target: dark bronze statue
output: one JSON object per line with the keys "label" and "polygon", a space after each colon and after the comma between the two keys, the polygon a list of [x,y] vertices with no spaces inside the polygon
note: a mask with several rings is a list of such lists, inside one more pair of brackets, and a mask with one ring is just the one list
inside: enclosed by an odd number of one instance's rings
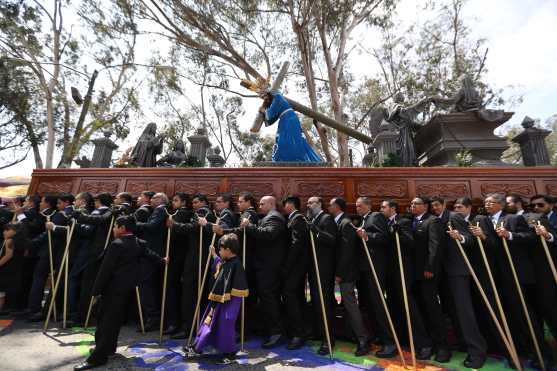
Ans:
{"label": "dark bronze statue", "polygon": [[155,123],[149,123],[140,137],[131,154],[131,161],[134,166],[141,167],[156,167],[156,156],[162,152],[163,140],[161,136],[156,137],[156,130],[157,128]]}
{"label": "dark bronze statue", "polygon": [[173,150],[168,153],[162,158],[157,162],[157,166],[166,167],[175,167],[179,165],[186,160],[185,145],[182,140],[178,140],[175,144]]}

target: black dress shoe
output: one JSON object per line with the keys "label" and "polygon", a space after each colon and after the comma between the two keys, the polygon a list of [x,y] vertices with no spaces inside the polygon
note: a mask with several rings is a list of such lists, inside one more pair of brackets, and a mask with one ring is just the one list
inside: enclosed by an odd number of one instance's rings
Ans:
{"label": "black dress shoe", "polygon": [[187,339],[189,336],[189,332],[185,331],[179,331],[173,335],[171,335],[170,339],[180,340]]}
{"label": "black dress shoe", "polygon": [[[159,323],[157,323],[157,321],[152,320],[148,320],[144,325],[144,330],[145,332],[149,332],[154,331],[159,329]],[[141,332],[141,326],[139,326],[137,330],[139,332]]]}
{"label": "black dress shoe", "polygon": [[288,350],[296,350],[302,348],[304,344],[304,339],[301,337],[293,337],[288,344],[287,347]]}
{"label": "black dress shoe", "polygon": [[[327,343],[325,342],[323,342],[318,350],[318,354],[323,356],[328,355],[329,355],[329,348]],[[334,352],[334,342],[331,342],[331,345],[332,349],[331,353]]]}
{"label": "black dress shoe", "polygon": [[267,341],[262,344],[262,348],[266,349],[270,349],[280,345],[284,340],[282,334],[274,334],[269,337]]}
{"label": "black dress shoe", "polygon": [[486,359],[485,357],[474,357],[468,356],[463,362],[463,364],[466,368],[477,369],[481,368],[484,364]]}
{"label": "black dress shoe", "polygon": [[446,348],[439,348],[436,353],[435,360],[436,362],[441,363],[446,363],[450,361],[451,357],[451,352]]}
{"label": "black dress shoe", "polygon": [[366,341],[360,341],[355,352],[355,356],[362,356],[366,355],[370,353],[370,347],[368,342]]}
{"label": "black dress shoe", "polygon": [[430,347],[422,347],[424,348],[420,348],[416,354],[416,359],[421,360],[428,360],[431,358],[432,354],[432,348]]}
{"label": "black dress shoe", "polygon": [[379,358],[390,358],[394,357],[397,353],[397,348],[393,345],[384,345],[381,350],[375,353],[375,355]]}
{"label": "black dress shoe", "polygon": [[27,322],[40,322],[44,320],[45,318],[45,316],[41,313],[43,312],[37,312],[32,314],[28,317]]}
{"label": "black dress shoe", "polygon": [[87,362],[84,362],[74,367],[74,371],[88,370],[91,369],[101,366],[101,364],[95,364]]}
{"label": "black dress shoe", "polygon": [[163,331],[163,335],[173,335],[178,333],[179,331],[180,333],[180,329],[178,326],[170,325]]}

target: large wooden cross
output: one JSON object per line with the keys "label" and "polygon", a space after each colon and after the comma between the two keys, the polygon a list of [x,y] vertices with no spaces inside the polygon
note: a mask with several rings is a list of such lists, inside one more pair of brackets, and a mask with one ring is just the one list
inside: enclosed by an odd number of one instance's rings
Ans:
{"label": "large wooden cross", "polygon": [[[368,144],[372,143],[372,138],[329,117],[287,97],[284,97],[290,105],[292,109],[309,117],[318,121],[327,126],[335,129],[349,136]],[[285,77],[289,67],[289,62],[284,62],[278,74],[271,87],[271,91],[275,91],[279,89]],[[264,92],[268,85],[266,82],[255,83],[248,80],[243,80],[241,85],[249,89],[260,93]],[[264,120],[264,115],[258,112],[250,131],[255,132],[259,132]]]}

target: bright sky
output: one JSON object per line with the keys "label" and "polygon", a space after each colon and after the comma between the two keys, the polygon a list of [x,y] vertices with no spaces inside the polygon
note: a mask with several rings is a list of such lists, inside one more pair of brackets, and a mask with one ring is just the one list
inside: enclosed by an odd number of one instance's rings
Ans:
{"label": "bright sky", "polygon": [[[555,70],[557,59],[557,44],[554,40],[557,35],[557,0],[470,0],[465,9],[465,15],[468,19],[467,24],[473,29],[474,37],[486,37],[489,50],[487,64],[488,70],[487,82],[498,88],[513,85],[518,89],[513,92],[524,94],[524,100],[520,106],[511,108],[515,113],[508,125],[519,125],[525,115],[543,120],[557,112],[557,74]],[[415,21],[424,22],[428,15],[421,11],[423,0],[402,0],[398,9],[401,24],[409,24]],[[18,175],[23,176],[30,175],[35,164],[31,153],[27,160],[14,167],[0,171],[0,178]],[[351,61],[352,70],[357,74],[358,69],[372,74],[374,68],[378,68],[368,55],[354,55]],[[247,114],[239,120],[242,128],[248,129],[251,124],[255,110],[260,102],[256,100],[246,101],[245,106]],[[136,140],[142,129],[137,129],[132,131],[124,143],[119,143],[121,149],[125,149]],[[361,39],[362,43],[370,46],[377,45],[378,40]],[[274,133],[275,127],[263,129],[263,133]],[[306,97],[300,97],[301,100],[306,101]]]}

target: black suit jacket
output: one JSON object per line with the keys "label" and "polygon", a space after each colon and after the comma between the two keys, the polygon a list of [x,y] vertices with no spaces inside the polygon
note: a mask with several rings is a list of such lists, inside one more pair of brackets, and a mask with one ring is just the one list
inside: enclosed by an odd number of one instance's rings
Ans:
{"label": "black suit jacket", "polygon": [[273,271],[280,270],[284,262],[288,246],[286,232],[286,220],[278,211],[272,210],[263,218],[259,221],[258,225],[250,225],[246,227],[246,235],[252,236],[256,239],[255,264],[257,270],[266,270],[268,269]]}
{"label": "black suit jacket", "polygon": [[[386,217],[382,213],[374,212],[364,216],[363,226],[368,236],[367,245],[373,259],[376,269],[382,269],[377,267],[379,264],[385,266],[388,258],[388,250],[391,242],[391,238]],[[370,271],[370,268],[367,256],[362,247],[359,250],[359,258],[358,256],[359,269],[365,271]],[[363,246],[362,241],[359,243]]]}
{"label": "black suit jacket", "polygon": [[[66,233],[65,228],[61,234],[62,229],[58,229],[58,231],[51,231],[52,253],[55,261],[59,260],[62,257],[65,246]],[[43,257],[48,256],[49,252],[48,247],[48,231],[45,230],[31,242],[38,248],[38,255]],[[55,210],[52,215],[52,210],[49,209],[44,211],[44,215],[51,215],[50,221],[58,226],[67,226],[67,219],[64,213]],[[47,221],[46,216],[43,221]]]}
{"label": "black suit jacket", "polygon": [[441,258],[441,251],[443,247],[444,237],[444,230],[440,219],[430,213],[425,213],[422,217],[414,230],[415,250],[416,267],[415,276],[417,280],[424,280],[424,271],[432,272],[435,276],[440,272]]}
{"label": "black suit jacket", "polygon": [[289,235],[288,245],[288,249],[283,267],[283,276],[287,276],[289,272],[299,272],[307,270],[308,257],[310,244],[309,237],[309,228],[303,215],[299,211],[295,211],[289,218],[287,223],[288,237]]}
{"label": "black suit jacket", "polygon": [[110,234],[109,240],[112,236],[112,231],[109,229],[113,215],[111,209],[106,207],[94,210],[90,215],[81,214],[77,216],[77,222],[83,224],[88,224],[94,226],[95,228],[94,234],[92,238],[89,260],[91,262],[96,260],[102,257],[103,252],[108,235]]}
{"label": "black suit jacket", "polygon": [[149,205],[143,205],[138,208],[137,209],[134,214],[135,217],[137,222],[141,222],[144,223],[148,221],[149,217],[153,211],[153,208]]}
{"label": "black suit jacket", "polygon": [[[398,231],[401,248],[402,263],[404,268],[405,278],[407,282],[413,281],[415,277],[415,263],[414,238],[412,228],[412,223],[409,219],[397,214],[395,218],[395,223],[397,224],[396,229]],[[390,242],[390,246],[388,250],[390,262],[394,263],[394,265],[398,267],[398,255],[396,243],[395,227],[389,220],[389,230],[391,238]],[[396,274],[399,274],[397,267]]]}
{"label": "black suit jacket", "polygon": [[[470,274],[456,241],[448,236],[446,240],[445,250],[443,256],[443,265],[446,273],[450,276],[464,276]],[[450,213],[447,223],[447,228],[449,224],[453,229],[458,230],[460,234],[464,237],[464,243],[460,243],[469,258],[470,252],[475,243],[475,239],[469,231],[468,224],[460,214],[456,213]]]}
{"label": "black suit jacket", "polygon": [[92,292],[92,296],[103,295],[107,295],[124,294],[132,292],[139,282],[141,278],[141,266],[140,262],[143,258],[147,258],[159,264],[164,264],[162,258],[147,248],[146,242],[131,235],[115,239],[108,248],[96,278]]}
{"label": "black suit jacket", "polygon": [[338,225],[338,229],[336,255],[336,271],[335,275],[341,278],[343,282],[354,282],[358,279],[359,275],[357,268],[358,266],[358,257],[362,248],[360,239],[356,233],[356,230],[352,224],[350,218],[344,213],[341,218]]}
{"label": "black suit jacket", "polygon": [[161,256],[165,254],[165,249],[167,234],[167,228],[165,223],[167,218],[166,205],[160,205],[155,208],[145,223],[141,222],[137,222],[137,230],[147,243],[150,249]]}
{"label": "black suit jacket", "polygon": [[320,273],[324,278],[328,277],[332,280],[334,276],[335,268],[335,253],[337,239],[338,229],[333,217],[329,214],[322,212],[312,221],[316,231],[315,238],[316,250]]}

